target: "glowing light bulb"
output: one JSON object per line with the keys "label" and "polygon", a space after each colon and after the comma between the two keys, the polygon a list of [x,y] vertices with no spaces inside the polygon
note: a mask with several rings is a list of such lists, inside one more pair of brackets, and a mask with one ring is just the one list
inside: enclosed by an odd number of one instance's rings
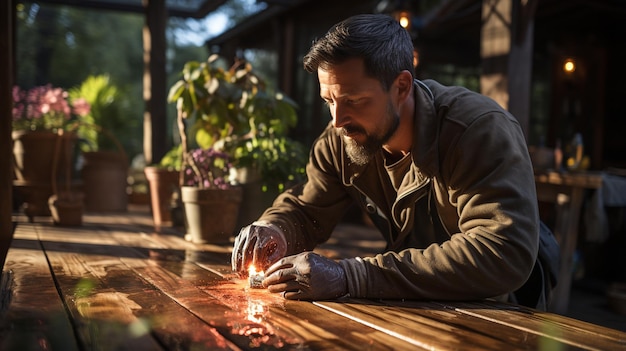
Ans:
{"label": "glowing light bulb", "polygon": [[401,26],[406,29],[407,28],[410,26],[410,21],[409,14],[406,12],[401,12],[398,20]]}
{"label": "glowing light bulb", "polygon": [[573,59],[569,58],[567,59],[566,59],[563,65],[563,70],[567,73],[573,73],[576,69],[575,61]]}

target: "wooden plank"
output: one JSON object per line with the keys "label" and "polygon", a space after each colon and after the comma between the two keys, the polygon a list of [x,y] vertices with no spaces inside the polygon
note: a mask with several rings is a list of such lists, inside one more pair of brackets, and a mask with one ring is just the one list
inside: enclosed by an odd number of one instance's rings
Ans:
{"label": "wooden plank", "polygon": [[[400,340],[396,340],[363,326],[341,318],[325,315],[321,309],[314,308],[309,302],[288,301],[276,294],[271,294],[265,290],[248,289],[245,280],[236,279],[232,276],[223,277],[213,272],[209,272],[194,264],[187,262],[160,262],[158,266],[144,266],[141,260],[123,259],[127,264],[177,302],[207,322],[240,347],[247,348],[251,345],[255,347],[286,348],[363,350],[363,345],[369,345],[375,349],[406,349],[408,345]],[[197,289],[201,289],[206,295],[202,296],[197,293]],[[350,330],[357,331],[348,334]]]}
{"label": "wooden plank", "polygon": [[[194,261],[204,268],[216,273],[225,279],[234,279],[231,275],[229,278],[230,268],[228,263],[230,247],[217,246],[203,247],[183,241],[180,235],[166,235],[150,233],[143,233],[139,236],[130,236],[125,233],[112,231],[111,235],[124,244],[142,251],[144,255],[149,255],[156,259],[167,259]],[[507,333],[511,334],[511,328],[500,326],[496,335],[504,341],[517,344],[530,343],[534,341],[534,345],[540,345],[545,338],[531,333],[521,333],[514,331],[513,336],[506,337]],[[220,298],[223,302],[233,298],[232,289],[212,289],[212,284],[199,285],[206,293]],[[190,272],[197,271],[198,276],[194,279],[202,280],[206,278],[206,272],[193,268],[186,268],[185,279],[190,279]],[[481,326],[485,322],[477,318],[471,319],[475,326],[476,330],[480,330]],[[141,240],[150,249],[140,248],[137,240]],[[170,267],[169,272],[181,271],[183,269]],[[236,294],[239,300],[243,301],[250,296],[240,296]],[[239,311],[241,306],[233,305],[233,311]],[[121,223],[125,221],[121,219],[115,223]],[[455,318],[458,318],[459,313],[455,313]],[[272,305],[267,309],[272,311]],[[320,315],[313,312],[311,315]],[[563,349],[573,348],[568,346]],[[415,311],[407,311],[408,314]],[[464,338],[463,334],[458,338]],[[451,313],[445,311],[443,313]]]}
{"label": "wooden plank", "polygon": [[[35,234],[31,243],[45,248],[60,291],[75,322],[81,349],[90,349],[104,342],[111,346],[135,350],[150,349],[341,349],[353,350],[374,349],[461,349],[468,350],[557,348],[561,350],[580,349],[625,349],[623,333],[607,333],[604,328],[546,313],[530,315],[504,304],[447,304],[410,301],[370,301],[356,300],[328,301],[314,303],[284,300],[281,296],[262,289],[249,289],[246,283],[230,271],[230,246],[197,245],[185,241],[179,232],[155,234],[147,217],[131,214],[92,216],[85,226],[77,228],[61,228],[39,223],[29,224],[33,233],[39,232],[40,245]],[[584,330],[587,336],[577,336],[578,330]],[[61,299],[56,291],[56,301],[62,305]],[[140,333],[130,335],[131,329]]]}
{"label": "wooden plank", "polygon": [[148,350],[161,350],[161,346],[149,333],[143,332],[142,323],[132,312],[139,307],[124,292],[120,292],[107,286],[98,276],[106,274],[107,264],[114,265],[118,260],[115,256],[133,253],[123,248],[114,246],[104,240],[98,240],[97,233],[82,233],[76,228],[67,229],[47,226],[41,226],[40,237],[64,300],[77,328],[77,337],[83,348],[90,349],[98,349],[104,346],[111,349]]}
{"label": "wooden plank", "polygon": [[626,350],[626,333],[613,329],[600,326],[552,313],[548,313],[519,306],[513,306],[506,304],[502,304],[502,308],[498,308],[491,304],[478,303],[454,303],[452,308],[456,311],[483,319],[490,322],[508,326],[517,330],[536,334],[554,341],[547,341],[547,344],[562,343],[589,350]]}
{"label": "wooden plank", "polygon": [[[81,251],[90,253],[90,259],[84,263],[90,266],[96,265],[93,254],[114,250],[114,256],[119,256],[125,265],[179,304],[212,326],[241,348],[260,347],[267,348],[302,347],[316,349],[335,348],[361,350],[366,343],[378,349],[402,349],[407,344],[343,318],[325,319],[321,310],[306,302],[294,303],[300,308],[290,308],[291,313],[285,312],[284,303],[294,304],[264,290],[247,291],[245,282],[231,274],[229,264],[230,248],[191,244],[174,235],[145,233],[120,218],[115,220],[114,231],[91,231],[88,238],[92,243],[93,247],[82,247]],[[76,243],[68,244],[64,233],[55,233],[52,228],[46,238],[49,243],[46,247],[52,251],[78,251],[67,246],[80,245]],[[116,240],[135,253],[122,252],[112,246]],[[110,275],[112,262],[104,260],[105,269],[91,268],[92,272],[107,271]],[[351,333],[346,337],[346,322],[360,332]],[[314,324],[307,318],[301,320],[303,313],[320,324]],[[279,302],[278,307],[267,303],[268,299],[274,303]],[[194,264],[192,260],[199,261],[204,267]],[[266,296],[259,300],[254,294]],[[80,277],[86,274],[76,271]],[[327,326],[334,326],[329,331]]]}
{"label": "wooden plank", "polygon": [[[139,248],[136,238],[125,233],[110,232],[114,238],[152,257],[160,258],[159,267],[175,274],[180,278],[184,278],[184,282],[178,281],[175,286],[189,282],[233,310],[227,313],[232,324],[232,317],[237,315],[242,330],[295,330],[295,335],[306,335],[306,346],[322,349],[330,348],[353,349],[361,350],[364,344],[376,346],[377,349],[386,349],[391,346],[394,350],[409,346],[402,341],[343,318],[331,318],[322,310],[307,302],[286,301],[277,295],[271,294],[264,290],[248,290],[245,281],[239,279],[230,269],[230,246],[200,245],[190,243],[175,235],[149,234],[143,233],[141,237],[150,249]],[[150,274],[152,283],[163,289],[162,283],[173,278],[162,276],[163,272],[156,272],[138,267],[144,263],[136,260],[124,260],[128,265],[139,264],[134,268],[145,277]],[[232,333],[228,328],[216,323],[215,317],[207,316],[224,333]],[[350,337],[345,336],[346,326],[352,326],[357,332],[349,333]],[[249,321],[262,324],[262,327],[248,325]],[[290,313],[286,313],[285,303],[290,306]],[[258,340],[246,341],[257,346]],[[181,304],[186,304],[178,297],[174,297]],[[247,305],[243,307],[241,301],[246,301]],[[287,336],[294,340],[298,337]],[[196,266],[188,264],[193,261]],[[196,308],[195,313],[200,313]],[[153,253],[160,250],[158,254]]]}
{"label": "wooden plank", "polygon": [[463,325],[467,319],[457,319],[460,314],[454,315],[435,305],[432,310],[425,309],[423,314],[420,308],[409,311],[371,301],[364,302],[359,300],[348,300],[344,302],[326,301],[315,302],[316,305],[343,316],[401,339],[421,349],[454,350],[514,350],[527,349],[524,343],[507,343],[498,338],[466,329]]}
{"label": "wooden plank", "polygon": [[57,290],[46,258],[39,245],[36,234],[31,226],[18,226],[14,237],[12,246],[8,251],[2,279],[2,292],[3,308],[0,314],[0,350],[29,350],[42,349],[65,350],[79,350],[75,337],[73,327],[67,314],[62,300]]}
{"label": "wooden plank", "polygon": [[[230,270],[230,246],[200,245],[190,243],[175,235],[143,234],[141,239],[150,241],[148,251],[138,247],[135,237],[121,233],[111,232],[112,236],[130,246],[146,254],[160,258],[158,266],[166,271],[156,272],[153,267],[144,267],[143,261],[127,259],[123,260],[130,266],[164,291],[179,288],[172,297],[198,315],[202,315],[202,307],[194,306],[194,292],[187,302],[179,295],[180,287],[189,283],[231,309],[224,312],[227,317],[226,324],[217,322],[214,311],[205,317],[225,334],[238,334],[232,338],[241,338],[240,334],[251,330],[280,331],[294,330],[293,335],[289,334],[284,338],[297,341],[299,335],[305,335],[302,342],[319,349],[336,348],[361,350],[364,344],[374,345],[381,350],[391,345],[396,349],[406,347],[406,343],[342,318],[328,318],[324,316],[323,311],[306,302],[297,302],[287,301],[276,295],[263,290],[247,290],[246,282],[237,278]],[[346,323],[361,331],[352,333],[349,337],[345,337]],[[239,331],[232,333],[233,319],[238,320]],[[240,341],[247,344],[259,345],[259,340],[253,339]],[[289,309],[292,313],[285,313],[285,304],[297,307]],[[154,255],[154,250],[162,250],[160,254]],[[250,322],[257,323],[250,326]]]}
{"label": "wooden plank", "polygon": [[414,349],[411,345],[402,340],[361,324],[355,321],[331,314],[309,302],[285,300],[277,294],[273,294],[264,289],[248,289],[247,282],[237,279],[231,274],[230,280],[234,286],[228,288],[217,285],[209,285],[205,291],[240,313],[245,311],[239,307],[242,301],[246,301],[245,312],[249,319],[265,320],[271,322],[275,328],[292,331],[306,340],[306,346],[315,349],[323,349],[363,350],[365,344],[370,348],[380,350],[391,349],[395,350],[404,349]]}
{"label": "wooden plank", "polygon": [[[506,323],[499,323],[493,320],[486,320],[476,315],[464,313],[454,307],[461,303],[453,302],[449,303],[408,301],[384,301],[383,303],[390,305],[392,309],[399,309],[405,313],[421,315],[438,320],[444,315],[443,324],[459,328],[458,335],[482,335],[505,343],[509,345],[520,345],[523,349],[578,350],[582,348],[578,345],[572,345],[550,337],[539,325],[537,330],[531,330],[514,328]],[[501,310],[504,315],[525,314],[524,310],[512,305],[493,303],[489,306]]]}
{"label": "wooden plank", "polygon": [[[88,254],[79,254],[71,247],[80,244],[58,242],[59,236],[55,235],[56,240],[45,243],[58,280],[65,291],[67,298],[72,300],[75,318],[80,319],[89,326],[90,333],[85,340],[97,333],[96,340],[91,340],[87,345],[105,341],[98,338],[107,337],[106,333],[99,333],[100,329],[116,333],[114,340],[122,346],[129,346],[133,345],[132,349],[160,349],[162,344],[166,349],[176,349],[183,345],[190,348],[227,349],[237,349],[215,330],[204,323],[130,270],[117,256],[130,258],[140,256],[134,249],[124,248],[114,251],[112,256],[93,254],[101,249],[84,250]],[[85,296],[76,297],[76,286],[86,279],[91,283],[89,294]],[[153,336],[159,341],[151,340]],[[102,232],[101,236],[109,236]]]}

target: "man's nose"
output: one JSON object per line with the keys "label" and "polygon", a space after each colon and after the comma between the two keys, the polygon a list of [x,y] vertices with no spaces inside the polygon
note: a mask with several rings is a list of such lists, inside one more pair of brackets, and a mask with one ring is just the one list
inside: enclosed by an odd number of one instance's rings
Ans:
{"label": "man's nose", "polygon": [[331,114],[333,118],[333,126],[336,128],[340,128],[348,124],[349,120],[349,115],[346,111],[340,104],[337,103],[336,102],[331,110]]}

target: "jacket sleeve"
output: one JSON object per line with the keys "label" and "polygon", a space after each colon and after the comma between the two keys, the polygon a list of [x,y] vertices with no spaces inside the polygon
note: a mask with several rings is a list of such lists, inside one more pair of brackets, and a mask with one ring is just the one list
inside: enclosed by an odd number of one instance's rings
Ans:
{"label": "jacket sleeve", "polygon": [[307,179],[304,183],[298,185],[286,191],[278,196],[271,207],[266,210],[260,219],[278,225],[285,235],[288,243],[288,254],[293,254],[312,249],[317,245],[326,241],[332,233],[333,229],[343,216],[352,202],[352,200],[346,192],[339,173],[339,159],[336,152],[340,142],[329,126],[313,144],[306,169]]}
{"label": "jacket sleeve", "polygon": [[[451,128],[462,129],[462,133],[452,133],[441,159],[441,174],[432,191],[440,192],[435,198],[442,199],[447,204],[438,204],[438,208],[451,208],[457,212],[454,218],[458,218],[451,231],[449,240],[420,249],[409,248],[396,252],[388,252],[371,257],[345,259],[341,264],[347,275],[350,295],[354,297],[381,298],[405,298],[449,300],[479,299],[499,296],[514,291],[522,285],[531,273],[537,255],[539,235],[539,224],[535,185],[532,167],[521,128],[511,115],[500,112],[490,112],[466,125],[455,125]],[[419,235],[419,222],[415,231],[415,235]]]}

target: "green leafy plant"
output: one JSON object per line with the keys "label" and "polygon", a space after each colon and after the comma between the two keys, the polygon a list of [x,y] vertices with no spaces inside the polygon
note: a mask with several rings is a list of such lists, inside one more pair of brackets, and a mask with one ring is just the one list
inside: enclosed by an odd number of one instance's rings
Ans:
{"label": "green leafy plant", "polygon": [[166,169],[180,171],[182,163],[182,145],[178,144],[173,147],[163,156],[158,165],[160,167]]}
{"label": "green leafy plant", "polygon": [[[128,107],[128,101],[121,89],[111,81],[108,74],[88,76],[80,85],[69,90],[70,98],[81,96],[91,105],[90,113],[81,119],[82,123],[78,127],[78,135],[88,143],[81,145],[83,151],[114,150],[119,149],[120,145],[127,150],[133,149],[130,144],[137,138],[133,137],[137,123],[135,118],[131,118]],[[94,125],[111,133],[118,142],[109,135],[105,135],[99,132],[98,128],[93,128]]]}
{"label": "green leafy plant", "polygon": [[[178,116],[178,126],[181,136],[183,163],[188,162],[189,145],[193,144],[205,149],[211,148],[228,153],[232,158],[234,168],[250,168],[259,173],[264,189],[271,187],[282,189],[286,182],[297,181],[303,177],[307,154],[305,148],[298,142],[288,137],[289,129],[295,126],[297,122],[296,103],[279,92],[270,92],[263,80],[255,74],[250,63],[239,59],[230,67],[217,55],[211,55],[206,62],[189,61],[185,64],[181,73],[181,79],[170,88],[168,99],[169,103],[176,103]],[[193,136],[191,140],[186,137]]]}

